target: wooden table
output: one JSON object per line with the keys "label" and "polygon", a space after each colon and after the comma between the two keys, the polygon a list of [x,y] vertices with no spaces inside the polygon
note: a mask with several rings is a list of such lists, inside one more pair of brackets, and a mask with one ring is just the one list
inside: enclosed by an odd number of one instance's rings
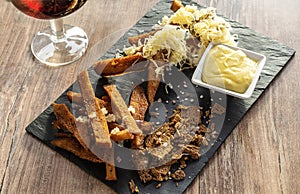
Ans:
{"label": "wooden table", "polygon": [[[2,0],[0,11],[0,147],[0,194],[29,193],[113,193],[108,187],[41,143],[25,132],[25,127],[31,122],[65,90],[75,79],[77,74],[85,68],[91,65],[90,59],[94,59],[109,48],[125,31],[136,23],[158,0],[89,0],[85,6],[76,13],[65,19],[67,23],[78,25],[85,29],[90,39],[89,54],[75,64],[57,68],[46,67],[34,60],[30,50],[30,42],[35,32],[48,25],[47,21],[33,19],[22,14],[7,1]],[[282,193],[287,194],[300,193],[300,124],[299,120],[300,116],[300,70],[299,57],[297,53],[294,58],[272,84],[221,147],[186,192],[190,194],[199,193]],[[300,6],[300,1],[292,0],[236,0],[232,1],[198,0],[200,4],[216,7],[218,12],[272,38],[280,41],[296,50],[300,50],[300,14],[298,10]],[[101,47],[93,48],[100,41]]]}

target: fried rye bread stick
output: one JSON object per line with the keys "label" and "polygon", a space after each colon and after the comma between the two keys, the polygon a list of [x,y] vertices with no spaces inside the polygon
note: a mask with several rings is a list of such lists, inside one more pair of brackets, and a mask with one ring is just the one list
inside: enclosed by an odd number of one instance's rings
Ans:
{"label": "fried rye bread stick", "polygon": [[129,105],[134,108],[135,112],[131,114],[135,120],[139,120],[144,121],[145,115],[149,105],[145,94],[143,88],[140,86],[136,86],[133,90],[131,95]]}
{"label": "fried rye bread stick", "polygon": [[131,133],[130,133],[128,129],[124,129],[124,130],[119,131],[115,133],[111,133],[110,135],[111,139],[115,141],[116,142],[120,142],[124,140],[127,140],[135,138],[133,137],[135,136]]}
{"label": "fried rye bread stick", "polygon": [[[135,112],[133,113],[132,114],[133,118],[136,120],[144,122],[145,115],[149,105],[145,94],[143,88],[139,86],[136,86],[133,90],[132,94],[131,95],[129,105],[134,108]],[[132,142],[132,148],[137,148],[143,144],[145,136],[144,134],[139,134],[141,135],[136,135],[135,134],[134,139]]]}
{"label": "fried rye bread stick", "polygon": [[72,153],[82,159],[97,163],[102,163],[103,161],[93,154],[90,150],[86,150],[74,137],[70,137],[64,136],[66,137],[61,137],[57,139],[51,141],[51,145],[52,144],[58,147],[66,150]]}
{"label": "fried rye bread stick", "polygon": [[78,79],[79,84],[84,104],[94,132],[96,146],[94,147],[96,152],[101,154],[105,158],[106,162],[106,180],[112,181],[113,180],[117,180],[116,171],[114,165],[114,154],[111,141],[107,122],[104,114],[101,109],[100,105],[96,99],[89,77],[87,70],[86,70],[79,74]]}
{"label": "fried rye bread stick", "polygon": [[50,142],[56,146],[66,150],[83,159],[88,160],[92,162],[94,162],[99,163],[104,162],[96,156],[88,149],[87,145],[89,145],[90,140],[88,128],[84,125],[84,123],[77,122],[75,118],[71,112],[69,110],[65,104],[53,104],[54,113],[56,117],[56,122],[59,127],[59,128],[63,128],[70,132],[71,133],[60,132],[56,134],[57,139],[56,139]]}
{"label": "fried rye bread stick", "polygon": [[175,12],[182,7],[184,7],[181,1],[179,0],[173,0],[172,4],[170,9],[174,12]]}
{"label": "fried rye bread stick", "polygon": [[100,106],[96,99],[93,88],[89,79],[89,76],[87,70],[86,70],[79,74],[78,79],[79,84],[83,100],[86,110],[88,117],[90,120],[92,128],[94,133],[95,139],[95,143],[97,147],[106,148],[111,148],[112,146],[112,142],[111,144],[108,126],[105,116],[101,110]]}
{"label": "fried rye bread stick", "polygon": [[[108,123],[108,127],[111,131],[112,130],[116,127],[117,127],[121,130],[115,133],[110,133],[110,137],[113,141],[118,142],[125,140],[132,139],[134,138],[134,135],[129,132],[128,129],[125,129],[121,126],[116,123],[110,122]],[[80,105],[83,105],[83,101],[82,97],[80,93],[69,91],[68,93],[67,91],[67,96],[70,101]],[[103,106],[108,110],[108,112],[112,112],[111,108],[110,103],[96,97],[96,100]],[[110,108],[110,111],[109,110]]]}
{"label": "fried rye bread stick", "polygon": [[[116,181],[117,179],[116,170],[114,165],[109,163],[106,163],[106,175],[105,179],[109,181]],[[110,155],[110,161],[113,161],[114,159],[114,152],[111,152]]]}
{"label": "fried rye bread stick", "polygon": [[136,122],[129,111],[127,106],[118,90],[117,89],[115,85],[111,84],[109,85],[105,85],[104,88],[108,95],[110,96],[112,108],[116,117],[121,120],[122,120],[122,122],[129,131],[133,134],[141,134],[142,132],[137,125]]}
{"label": "fried rye bread stick", "polygon": [[123,73],[130,68],[133,67],[134,63],[136,65],[134,69],[132,70],[140,70],[145,68],[147,64],[141,61],[145,61],[141,54],[137,53],[136,54],[118,58],[113,58],[99,61],[94,64],[94,69],[97,74],[105,76],[114,75]]}
{"label": "fried rye bread stick", "polygon": [[155,31],[153,31],[146,33],[135,36],[130,37],[129,36],[128,41],[131,45],[135,45],[138,46],[139,41],[142,44],[144,44],[146,38],[150,38],[149,37],[154,35],[157,31],[156,29]]}
{"label": "fried rye bread stick", "polygon": [[162,77],[162,72],[156,72],[157,67],[158,68],[162,68],[161,71],[164,71],[164,68],[165,62],[161,59],[162,51],[158,53],[153,57],[153,58],[155,62],[150,61],[148,68],[148,76],[147,91],[147,95],[148,101],[151,105],[154,101],[156,93],[161,81]]}
{"label": "fried rye bread stick", "polygon": [[[77,93],[72,91],[68,91],[67,94],[68,100],[73,103],[75,103],[79,105],[82,105],[83,107],[84,104],[82,96],[80,93]],[[108,98],[102,97],[102,99],[100,99],[96,97],[95,96],[96,101],[100,104],[100,108],[104,107],[108,110],[107,111],[111,113],[112,111],[111,112],[111,107],[108,97],[106,96]]]}
{"label": "fried rye bread stick", "polygon": [[90,141],[88,136],[87,138],[87,134],[89,134],[88,130],[84,125],[79,122],[77,122],[73,114],[69,111],[68,107],[64,104],[58,104],[55,103],[54,102],[53,107],[54,114],[57,120],[56,120],[55,124],[61,128],[63,128],[70,132],[86,150],[90,150],[88,148],[89,145],[87,145]]}
{"label": "fried rye bread stick", "polygon": [[[73,102],[79,105],[82,105],[83,107],[84,104],[82,96],[80,93],[77,93],[72,91],[68,91],[67,94],[68,100],[71,102]],[[96,97],[96,100],[99,101],[100,105],[103,105],[104,103],[104,101],[103,100]]]}

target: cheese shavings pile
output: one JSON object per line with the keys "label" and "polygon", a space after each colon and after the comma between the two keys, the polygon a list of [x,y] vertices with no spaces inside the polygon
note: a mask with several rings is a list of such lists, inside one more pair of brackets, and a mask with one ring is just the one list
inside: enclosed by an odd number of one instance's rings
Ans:
{"label": "cheese shavings pile", "polygon": [[[158,31],[154,35],[147,37],[143,43],[139,42],[138,45],[134,45],[123,49],[123,52],[127,55],[131,55],[137,52],[141,53],[143,57],[151,61],[155,64],[155,59],[161,59],[167,62],[171,65],[178,65],[181,70],[185,68],[194,68],[198,63],[204,51],[210,42],[221,43],[236,46],[236,42],[235,41],[236,37],[230,33],[231,26],[222,18],[217,16],[215,8],[197,9],[196,6],[187,5],[182,7],[170,16],[164,16],[161,21],[152,28]],[[161,72],[159,65],[156,65],[158,69],[156,72]],[[184,68],[184,64],[189,66]],[[192,43],[190,43],[192,39]]]}
{"label": "cheese shavings pile", "polygon": [[163,59],[167,59],[170,64],[177,64],[187,58],[186,37],[187,30],[182,29],[177,26],[171,25],[166,25],[163,29],[157,32],[146,40],[142,53],[145,58],[150,59],[161,51],[163,51],[163,55],[162,57]]}
{"label": "cheese shavings pile", "polygon": [[182,7],[178,10],[172,15],[170,17],[164,16],[161,23],[162,26],[170,24],[178,25],[185,29],[189,29],[192,35],[200,39],[202,46],[207,47],[210,42],[229,44],[228,45],[236,46],[235,36],[230,33],[231,28],[229,24],[222,18],[216,15],[216,9],[211,7],[204,9],[198,10],[196,6],[187,5],[184,7]]}

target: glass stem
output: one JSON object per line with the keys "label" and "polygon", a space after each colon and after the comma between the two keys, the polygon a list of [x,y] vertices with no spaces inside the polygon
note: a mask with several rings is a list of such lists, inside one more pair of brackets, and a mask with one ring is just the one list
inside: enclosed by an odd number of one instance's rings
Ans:
{"label": "glass stem", "polygon": [[54,42],[58,42],[63,39],[65,35],[64,34],[64,30],[63,19],[56,19],[54,20],[50,20],[50,24],[53,36]]}

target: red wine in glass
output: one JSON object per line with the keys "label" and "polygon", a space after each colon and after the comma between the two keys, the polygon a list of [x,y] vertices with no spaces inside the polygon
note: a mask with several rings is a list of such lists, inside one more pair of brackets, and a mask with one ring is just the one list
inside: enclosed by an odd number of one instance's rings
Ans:
{"label": "red wine in glass", "polygon": [[31,49],[35,57],[41,62],[51,66],[59,66],[71,63],[78,59],[85,53],[88,43],[88,39],[86,34],[83,30],[78,27],[74,27],[69,25],[64,25],[61,18],[66,16],[74,12],[80,8],[85,4],[87,0],[11,0],[14,6],[27,15],[39,19],[50,20],[51,26],[37,33],[33,40],[31,44]]}
{"label": "red wine in glass", "polygon": [[39,19],[54,19],[66,16],[67,15],[72,13],[80,8],[88,0],[11,0],[11,1],[19,10],[28,15]]}

